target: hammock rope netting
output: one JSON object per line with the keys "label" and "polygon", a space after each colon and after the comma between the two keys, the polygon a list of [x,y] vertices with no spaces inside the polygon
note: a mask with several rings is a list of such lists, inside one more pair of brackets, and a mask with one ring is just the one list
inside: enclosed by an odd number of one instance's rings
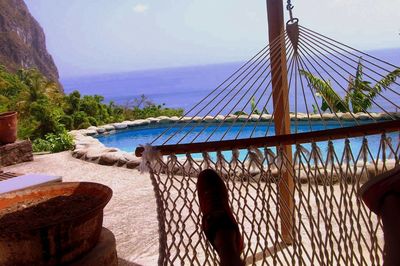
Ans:
{"label": "hammock rope netting", "polygon": [[[160,238],[159,265],[216,265],[219,258],[201,231],[201,216],[196,188],[196,178],[200,171],[210,168],[216,170],[224,180],[229,192],[230,202],[245,240],[245,248],[242,255],[248,265],[382,265],[383,241],[382,224],[359,199],[357,192],[362,184],[372,177],[398,165],[400,156],[399,113],[400,85],[396,79],[400,74],[398,67],[301,26],[293,19],[283,34],[264,48],[190,110],[172,126],[167,128],[148,146],[136,149],[138,154],[142,153],[144,167],[148,167],[156,196]],[[285,119],[276,119],[278,108],[288,111],[291,125],[289,134],[277,136],[275,128],[284,127]],[[272,91],[277,78],[288,90]],[[274,63],[287,66],[273,78]],[[278,107],[277,102],[285,104]]]}

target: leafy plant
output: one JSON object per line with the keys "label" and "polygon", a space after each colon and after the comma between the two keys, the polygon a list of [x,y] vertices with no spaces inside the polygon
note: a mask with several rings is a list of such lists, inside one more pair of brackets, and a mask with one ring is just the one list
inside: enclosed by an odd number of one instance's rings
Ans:
{"label": "leafy plant", "polygon": [[260,114],[260,113],[257,108],[255,101],[255,97],[253,96],[251,99],[251,103],[250,101],[251,107],[251,113],[254,114]]}
{"label": "leafy plant", "polygon": [[38,138],[39,139],[35,139],[32,143],[32,146],[33,152],[50,152],[51,150],[51,145],[48,141],[44,139]]}
{"label": "leafy plant", "polygon": [[152,104],[154,105],[150,105],[143,108],[135,107],[133,109],[125,108],[123,112],[125,117],[128,119],[139,119],[151,117],[166,116],[182,116],[184,111],[184,110],[180,108],[176,109],[165,108],[164,105],[156,105]]}
{"label": "leafy plant", "polygon": [[138,97],[137,97],[132,100],[127,102],[126,107],[133,108],[144,108],[152,106],[156,105],[155,104],[153,101],[143,94]]}
{"label": "leafy plant", "polygon": [[332,87],[329,80],[326,82],[323,80],[304,70],[300,70],[300,74],[304,75],[308,79],[309,83],[312,87],[318,94],[317,95],[322,98],[321,111],[325,111],[329,109],[332,112],[348,112],[349,108],[348,104],[340,97]]}
{"label": "leafy plant", "polygon": [[65,131],[64,132],[57,134],[55,134],[51,133],[46,135],[45,138],[50,144],[51,148],[50,152],[58,152],[66,150],[70,150],[72,149],[74,145],[72,136],[70,135]]}
{"label": "leafy plant", "polygon": [[246,115],[248,114],[242,111],[237,111],[233,113],[235,114],[234,115],[240,116],[238,115]]}
{"label": "leafy plant", "polygon": [[354,77],[350,76],[347,90],[343,98],[333,89],[329,80],[325,81],[304,70],[300,70],[300,74],[305,76],[309,82],[310,86],[318,93],[317,95],[322,98],[321,109],[323,111],[329,110],[332,112],[349,112],[351,109],[353,113],[364,112],[370,108],[371,108],[374,100],[382,90],[394,83],[399,76],[400,78],[400,69],[396,69],[385,76],[372,87],[370,82],[363,79],[363,69],[362,60],[360,59],[358,63],[357,69]]}
{"label": "leafy plant", "polygon": [[313,114],[318,114],[318,109],[316,105],[312,104],[313,112]]}
{"label": "leafy plant", "polygon": [[70,135],[65,131],[57,134],[50,133],[45,135],[44,139],[39,138],[33,141],[32,145],[33,149],[33,151],[38,152],[45,151],[49,151],[54,153],[72,149],[74,145],[72,136]]}
{"label": "leafy plant", "polygon": [[6,68],[0,65],[0,112],[11,111],[18,111],[19,115],[18,133],[18,137],[22,139],[32,139],[35,151],[49,150],[55,152],[70,148],[72,143],[67,135],[66,131],[74,129],[86,128],[92,125],[101,125],[106,123],[117,122],[129,119],[137,119],[146,118],[152,116],[181,116],[183,113],[183,109],[173,109],[167,108],[163,105],[156,105],[144,95],[133,101],[136,106],[128,107],[124,107],[117,105],[112,101],[107,104],[103,102],[105,97],[98,95],[89,96],[87,95],[82,97],[78,91],[74,91],[68,95],[62,93],[57,83],[49,80],[36,69],[22,69],[14,73],[8,72]]}

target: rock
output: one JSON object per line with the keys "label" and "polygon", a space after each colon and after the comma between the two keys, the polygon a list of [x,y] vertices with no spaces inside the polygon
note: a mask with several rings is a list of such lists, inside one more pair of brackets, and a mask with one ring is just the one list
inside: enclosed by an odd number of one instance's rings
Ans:
{"label": "rock", "polygon": [[216,121],[213,116],[205,116],[203,119],[203,121],[208,123],[212,123],[216,122]]}
{"label": "rock", "polygon": [[87,146],[85,145],[77,144],[79,145],[75,144],[75,146],[74,150],[78,150],[87,148]]}
{"label": "rock", "polygon": [[158,116],[159,122],[157,123],[163,124],[167,124],[172,122],[172,120],[168,117],[164,116],[160,116],[159,118]]}
{"label": "rock", "polygon": [[90,136],[94,136],[98,134],[97,131],[98,130],[89,130],[89,129],[85,131],[85,135]]}
{"label": "rock", "polygon": [[133,121],[123,121],[122,123],[127,125],[127,127],[135,127],[136,125],[137,124]]}
{"label": "rock", "polygon": [[394,118],[399,119],[400,119],[400,112],[393,112],[391,113]]}
{"label": "rock", "polygon": [[300,121],[307,121],[309,120],[309,116],[306,114],[302,113],[298,113],[297,116],[297,120]]}
{"label": "rock", "polygon": [[121,157],[118,159],[117,166],[122,166],[126,165],[126,164],[128,161],[137,159],[137,157],[132,154],[125,152],[120,151]]}
{"label": "rock", "polygon": [[170,118],[167,116],[160,116],[156,118],[160,120],[167,119],[169,120]]}
{"label": "rock", "polygon": [[123,159],[123,157],[121,153],[117,151],[111,151],[113,152],[108,152],[104,153],[100,156],[99,163],[99,164],[103,165],[107,165],[110,166],[115,164],[122,159]]}
{"label": "rock", "polygon": [[86,148],[79,148],[75,149],[72,153],[72,156],[79,159],[80,158],[84,157],[88,151],[88,149]]}
{"label": "rock", "polygon": [[369,114],[361,112],[360,112],[356,114],[358,119],[361,120],[369,120],[373,118],[369,115]]}
{"label": "rock", "polygon": [[192,121],[192,117],[183,117],[181,120],[181,122],[191,122]]}
{"label": "rock", "polygon": [[99,127],[98,129],[97,127],[97,132],[98,134],[102,134],[106,132],[106,129],[101,127]]}
{"label": "rock", "polygon": [[237,117],[237,121],[242,122],[244,122],[248,120],[249,116],[247,115],[240,115]]}
{"label": "rock", "polygon": [[82,135],[78,130],[72,130],[68,132],[69,134],[73,136]]}
{"label": "rock", "polygon": [[146,119],[151,123],[158,123],[159,121],[159,119],[157,118],[151,117]]}
{"label": "rock", "polygon": [[260,115],[256,114],[252,114],[250,117],[250,120],[254,122],[260,121],[261,120]]}
{"label": "rock", "polygon": [[217,115],[215,118],[216,121],[220,122],[224,121],[225,117],[226,116],[221,115]]}
{"label": "rock", "polygon": [[322,118],[320,114],[311,114],[309,118],[311,122],[312,121],[321,121]]}
{"label": "rock", "polygon": [[126,163],[126,167],[130,169],[135,169],[140,165],[141,161],[142,160],[138,158],[138,159],[133,160],[129,161]]}
{"label": "rock", "polygon": [[343,115],[341,117],[342,120],[349,121],[354,121],[356,117],[356,115],[352,113],[346,112],[348,113],[343,113]]}
{"label": "rock", "polygon": [[261,121],[270,121],[272,117],[272,115],[268,114],[262,114],[261,117]]}
{"label": "rock", "polygon": [[140,119],[133,121],[135,126],[139,126],[146,125],[150,124],[150,121],[146,119],[147,120],[143,119]]}
{"label": "rock", "polygon": [[195,122],[200,122],[204,119],[202,117],[196,116],[197,117],[194,117],[191,119]]}
{"label": "rock", "polygon": [[85,138],[75,138],[75,145],[83,145],[100,146],[104,146],[99,140],[91,137],[85,136]]}
{"label": "rock", "polygon": [[10,144],[2,145],[0,147],[0,166],[7,166],[24,162],[33,161],[32,146],[31,142],[28,140],[24,140],[22,141],[18,141]]}
{"label": "rock", "polygon": [[328,113],[323,113],[322,116],[324,120],[337,120],[336,116],[334,114]]}
{"label": "rock", "polygon": [[176,116],[172,116],[174,117],[170,117],[169,119],[174,122],[180,121],[180,118]]}
{"label": "rock", "polygon": [[121,123],[114,123],[113,126],[114,126],[116,130],[126,129],[128,126],[127,124]]}
{"label": "rock", "polygon": [[338,112],[337,114],[336,112],[336,117],[340,119],[341,119],[344,113],[340,112]]}
{"label": "rock", "polygon": [[231,115],[229,115],[225,118],[225,122],[235,122],[237,120],[237,116],[235,115],[229,114]]}
{"label": "rock", "polygon": [[115,148],[90,148],[89,150],[88,148],[86,155],[85,154],[85,159],[90,161],[94,161],[98,159],[104,154],[110,152],[115,152],[119,150]]}
{"label": "rock", "polygon": [[354,118],[352,118],[358,121],[359,119],[359,115],[355,113],[353,113]]}
{"label": "rock", "polygon": [[87,129],[80,129],[76,132],[80,135],[86,136],[86,133]]}
{"label": "rock", "polygon": [[379,118],[379,120],[392,120],[396,118],[392,115],[385,113],[380,113]]}
{"label": "rock", "polygon": [[10,72],[14,72],[22,68],[37,68],[43,75],[52,80],[57,82],[59,78],[58,70],[51,56],[46,49],[46,43],[44,31],[39,24],[31,14],[23,0],[8,0],[6,1],[0,1],[0,61]]}
{"label": "rock", "polygon": [[132,153],[125,152],[121,152],[121,154],[125,161],[128,161],[138,159],[138,157],[137,157]]}
{"label": "rock", "polygon": [[75,137],[75,140],[91,142],[98,142],[98,140],[97,139],[92,137],[92,136],[83,135],[79,135]]}
{"label": "rock", "polygon": [[107,131],[111,131],[115,130],[115,127],[112,125],[104,125],[99,128],[103,128]]}

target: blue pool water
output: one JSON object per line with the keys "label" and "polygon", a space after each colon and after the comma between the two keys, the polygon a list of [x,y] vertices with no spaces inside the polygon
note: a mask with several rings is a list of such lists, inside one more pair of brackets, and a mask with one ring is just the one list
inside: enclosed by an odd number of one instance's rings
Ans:
{"label": "blue pool water", "polygon": [[[201,124],[189,124],[183,131],[181,130],[182,125],[178,125],[173,127],[161,138],[156,141],[153,145],[159,145],[176,133],[176,135],[166,144],[173,144],[182,139],[182,143],[212,141],[220,140],[225,133],[224,140],[239,138],[258,137],[265,136],[269,123],[258,124],[255,128],[255,123],[245,125],[244,123],[236,124],[232,127],[228,124],[218,128],[218,124],[209,124],[203,123]],[[128,152],[133,152],[139,146],[145,144],[150,143],[171,126],[157,124],[152,125],[137,127],[130,129],[118,131],[112,134],[99,136],[98,139],[104,144],[109,147],[115,147]],[[367,137],[372,154],[376,155],[378,151],[381,138],[380,134]],[[325,125],[320,122],[313,122],[311,126],[313,131],[339,127],[338,123],[333,121]],[[362,144],[362,138],[350,138],[351,147],[354,152],[354,156],[357,156]],[[333,140],[335,149],[338,154],[342,152],[344,147],[344,140]],[[310,124],[302,122],[297,128],[297,133],[310,131]],[[391,133],[386,135],[391,138],[394,149],[396,149],[399,140],[398,133]],[[318,143],[324,157],[327,149],[327,141]],[[275,135],[274,128],[272,125],[268,131],[268,136]],[[355,125],[351,122],[347,122],[342,126],[350,126]],[[310,144],[304,144],[303,146],[310,150]],[[295,132],[295,125],[292,125],[292,132]],[[230,155],[228,152],[224,154],[228,159]],[[390,156],[390,151],[387,151],[387,156]],[[201,155],[194,155],[195,158]],[[199,133],[199,137],[195,138]]]}

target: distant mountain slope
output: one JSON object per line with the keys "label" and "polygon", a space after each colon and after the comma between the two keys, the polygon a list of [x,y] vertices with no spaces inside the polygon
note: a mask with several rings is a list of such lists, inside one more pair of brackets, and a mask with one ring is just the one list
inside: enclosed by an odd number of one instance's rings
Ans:
{"label": "distant mountain slope", "polygon": [[45,35],[40,25],[32,16],[23,0],[0,0],[0,64],[6,66],[9,71],[15,71],[21,68],[37,67],[46,77],[58,82],[59,76],[57,68],[51,56],[47,51],[45,41]]}

